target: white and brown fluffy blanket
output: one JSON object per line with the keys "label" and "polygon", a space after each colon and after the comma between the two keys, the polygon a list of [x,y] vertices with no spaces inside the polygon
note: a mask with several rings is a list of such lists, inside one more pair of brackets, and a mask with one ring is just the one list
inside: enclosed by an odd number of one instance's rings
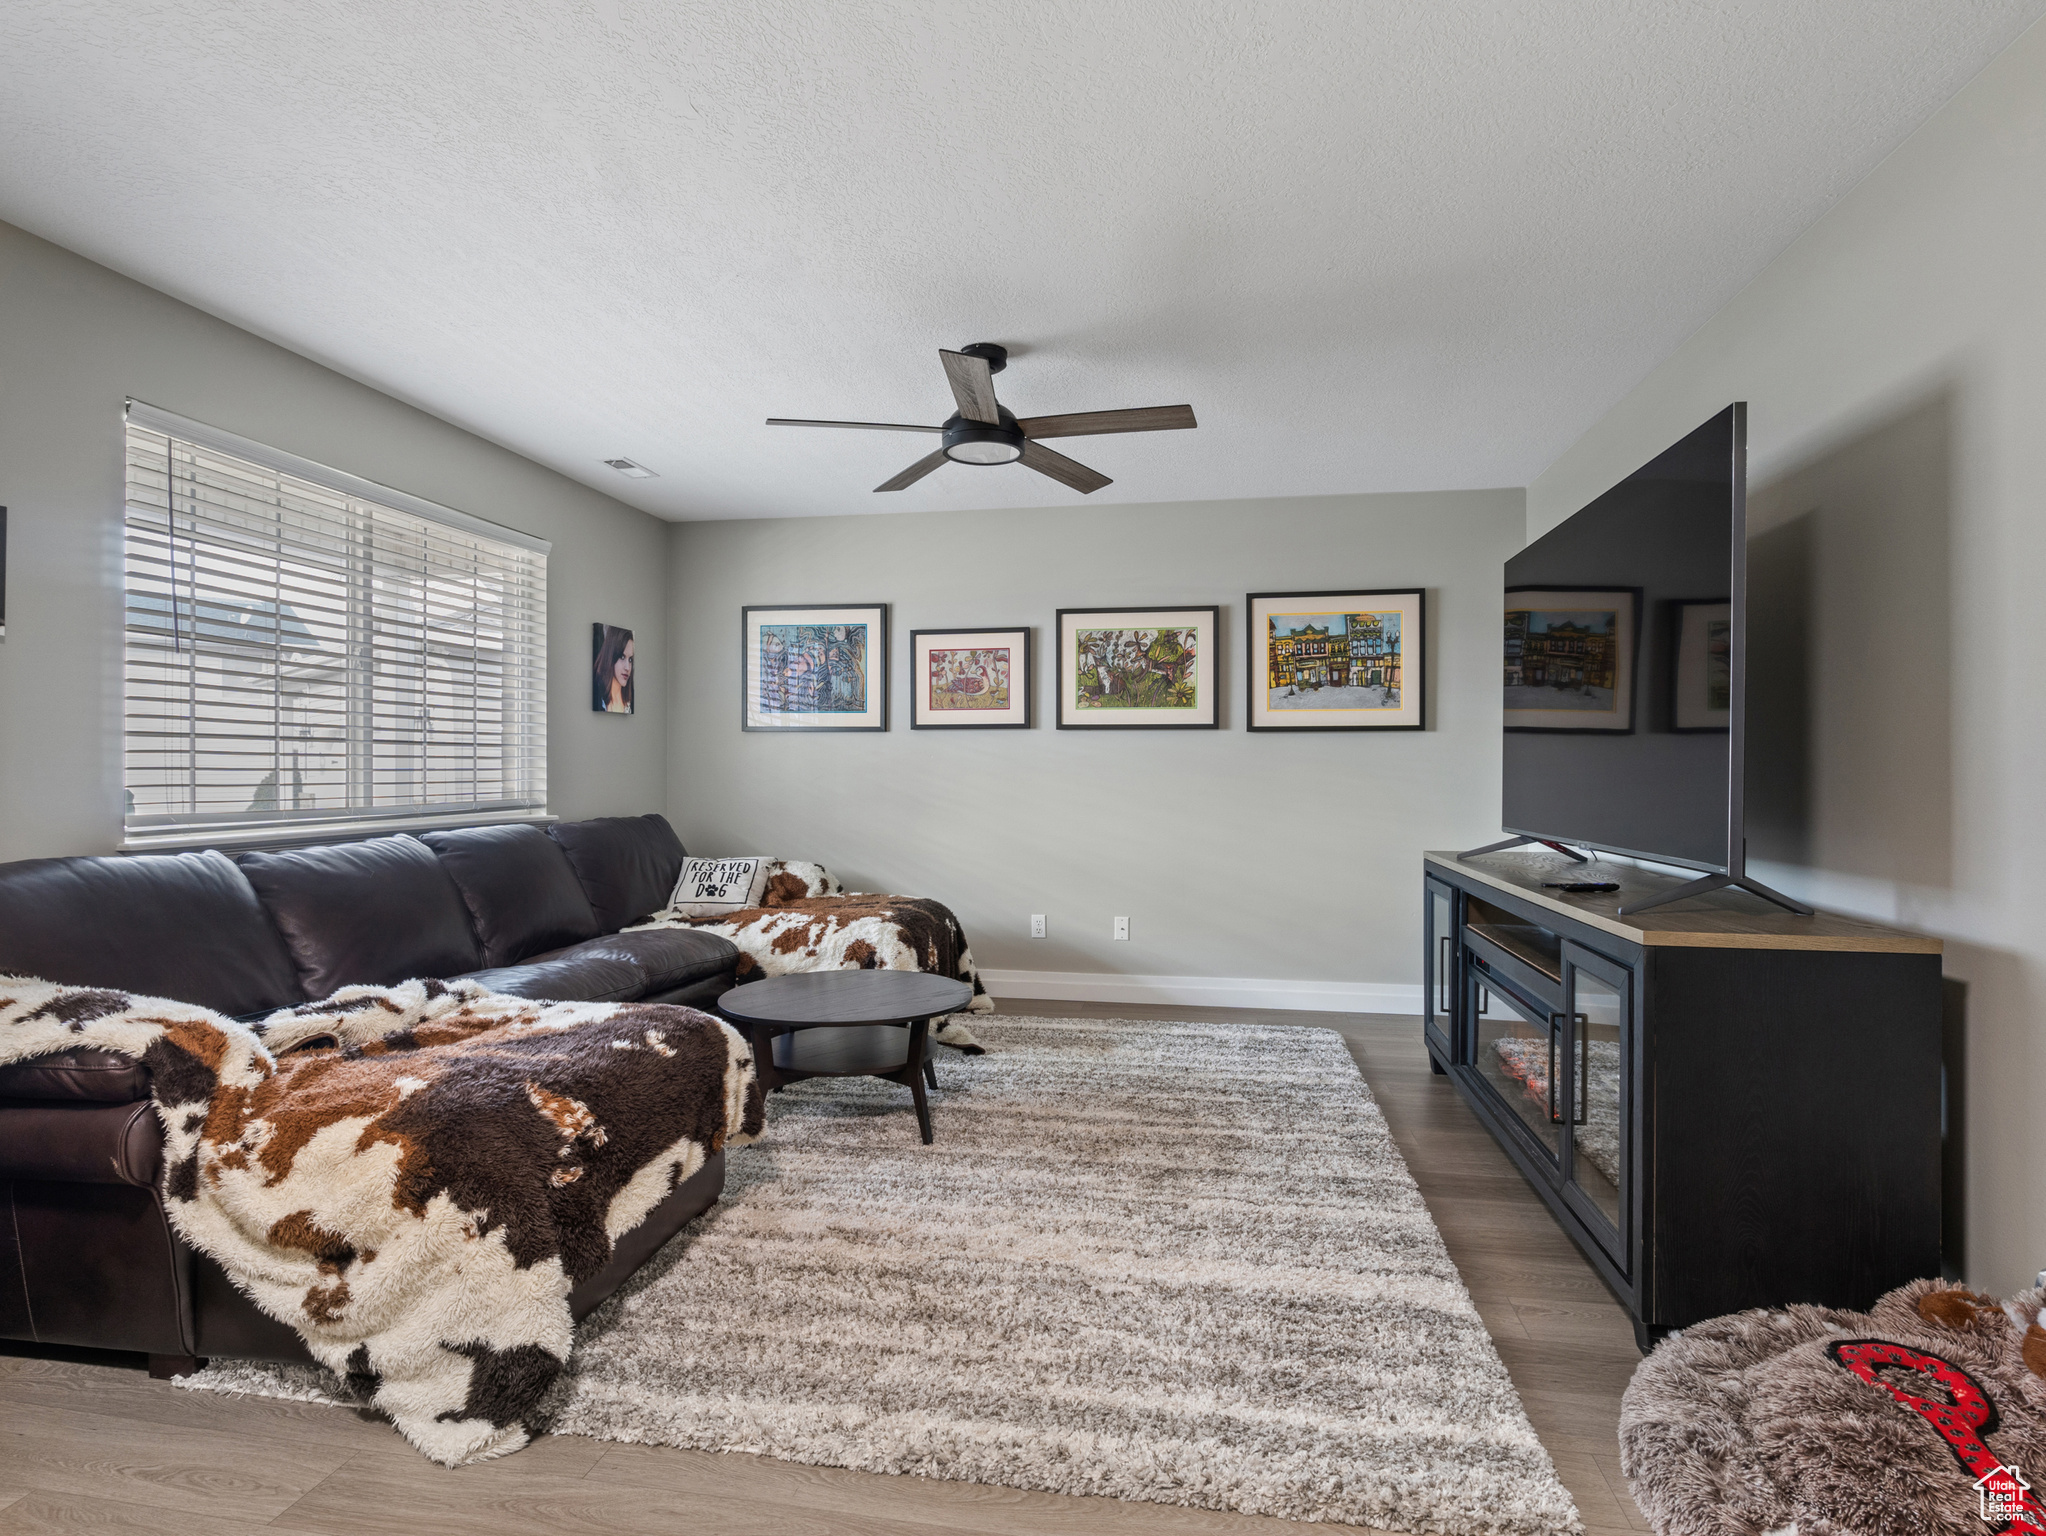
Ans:
{"label": "white and brown fluffy blanket", "polygon": [[[941,903],[925,898],[847,892],[820,864],[774,860],[757,906],[715,916],[689,918],[671,908],[647,917],[637,928],[695,927],[725,937],[741,950],[735,977],[741,983],[766,977],[831,969],[892,969],[925,971],[966,981],[974,993],[967,1012],[992,1012],[995,1004],[983,987],[966,938],[953,914]],[[938,1022],[931,1038],[971,1055],[984,1050],[956,1014]]]}
{"label": "white and brown fluffy blanket", "polygon": [[264,1312],[296,1328],[313,1354],[432,1458],[450,1466],[518,1450],[529,1437],[525,1421],[569,1356],[571,1288],[607,1263],[614,1244],[720,1147],[752,1141],[762,1129],[761,1095],[747,1042],[726,1024],[688,1008],[638,1004],[542,1003],[496,995],[466,983],[412,982],[389,988],[354,987],[248,1027],[191,1004],[0,976],[0,1065],[87,1046],[146,1064],[165,1140],[162,1200],[182,1239],[212,1256]]}

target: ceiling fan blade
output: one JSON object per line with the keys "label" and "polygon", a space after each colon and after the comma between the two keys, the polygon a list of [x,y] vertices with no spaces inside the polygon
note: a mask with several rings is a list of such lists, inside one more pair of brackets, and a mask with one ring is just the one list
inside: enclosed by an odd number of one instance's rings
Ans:
{"label": "ceiling fan blade", "polygon": [[1198,425],[1190,405],[1168,406],[1049,415],[1020,420],[1016,425],[1031,439],[1193,428]]}
{"label": "ceiling fan blade", "polygon": [[942,349],[940,355],[961,415],[968,420],[988,425],[999,425],[999,414],[992,381],[992,372],[987,359]]}
{"label": "ceiling fan blade", "polygon": [[943,431],[943,427],[918,425],[780,418],[767,418],[766,425],[781,425],[909,432],[939,433]]}
{"label": "ceiling fan blade", "polygon": [[906,488],[948,461],[944,450],[940,449],[921,459],[875,488],[875,492],[891,492]]}
{"label": "ceiling fan blade", "polygon": [[1026,441],[1021,452],[1021,463],[1083,494],[1088,494],[1112,483],[1111,479],[1090,468],[1033,441]]}

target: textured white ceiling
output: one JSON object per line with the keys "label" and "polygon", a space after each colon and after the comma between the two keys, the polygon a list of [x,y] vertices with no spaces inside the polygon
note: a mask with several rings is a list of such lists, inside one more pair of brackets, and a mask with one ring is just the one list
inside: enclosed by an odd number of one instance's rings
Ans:
{"label": "textured white ceiling", "polygon": [[[1076,494],[1021,467],[949,467],[892,496],[869,489],[931,447],[927,438],[766,428],[768,414],[936,422],[952,409],[935,351],[987,339],[1013,349],[997,390],[1018,414],[1192,402],[1199,431],[1066,441],[1058,446],[1116,479],[1097,503],[1523,484],[2043,10],[2046,0],[1383,0],[1250,4],[1195,0],[868,0],[10,0],[0,8],[0,216],[305,353],[652,512],[685,518],[1064,504]],[[597,461],[639,458],[662,478],[630,482]]]}

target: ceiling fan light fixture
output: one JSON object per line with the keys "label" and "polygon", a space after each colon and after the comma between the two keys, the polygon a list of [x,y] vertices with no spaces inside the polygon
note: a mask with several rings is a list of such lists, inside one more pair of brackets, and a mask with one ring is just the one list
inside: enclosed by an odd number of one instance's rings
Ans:
{"label": "ceiling fan light fixture", "polygon": [[984,466],[1014,463],[1022,456],[1020,434],[1000,428],[978,428],[966,427],[957,429],[947,435],[944,451],[947,458],[958,463]]}

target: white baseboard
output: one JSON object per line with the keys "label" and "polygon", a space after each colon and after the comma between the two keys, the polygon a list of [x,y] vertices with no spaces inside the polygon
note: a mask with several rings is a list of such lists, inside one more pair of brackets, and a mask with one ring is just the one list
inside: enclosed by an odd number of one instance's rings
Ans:
{"label": "white baseboard", "polygon": [[980,976],[986,991],[999,1000],[1053,999],[1067,1001],[1375,1013],[1419,1014],[1422,1006],[1421,985],[1333,981],[981,969]]}

